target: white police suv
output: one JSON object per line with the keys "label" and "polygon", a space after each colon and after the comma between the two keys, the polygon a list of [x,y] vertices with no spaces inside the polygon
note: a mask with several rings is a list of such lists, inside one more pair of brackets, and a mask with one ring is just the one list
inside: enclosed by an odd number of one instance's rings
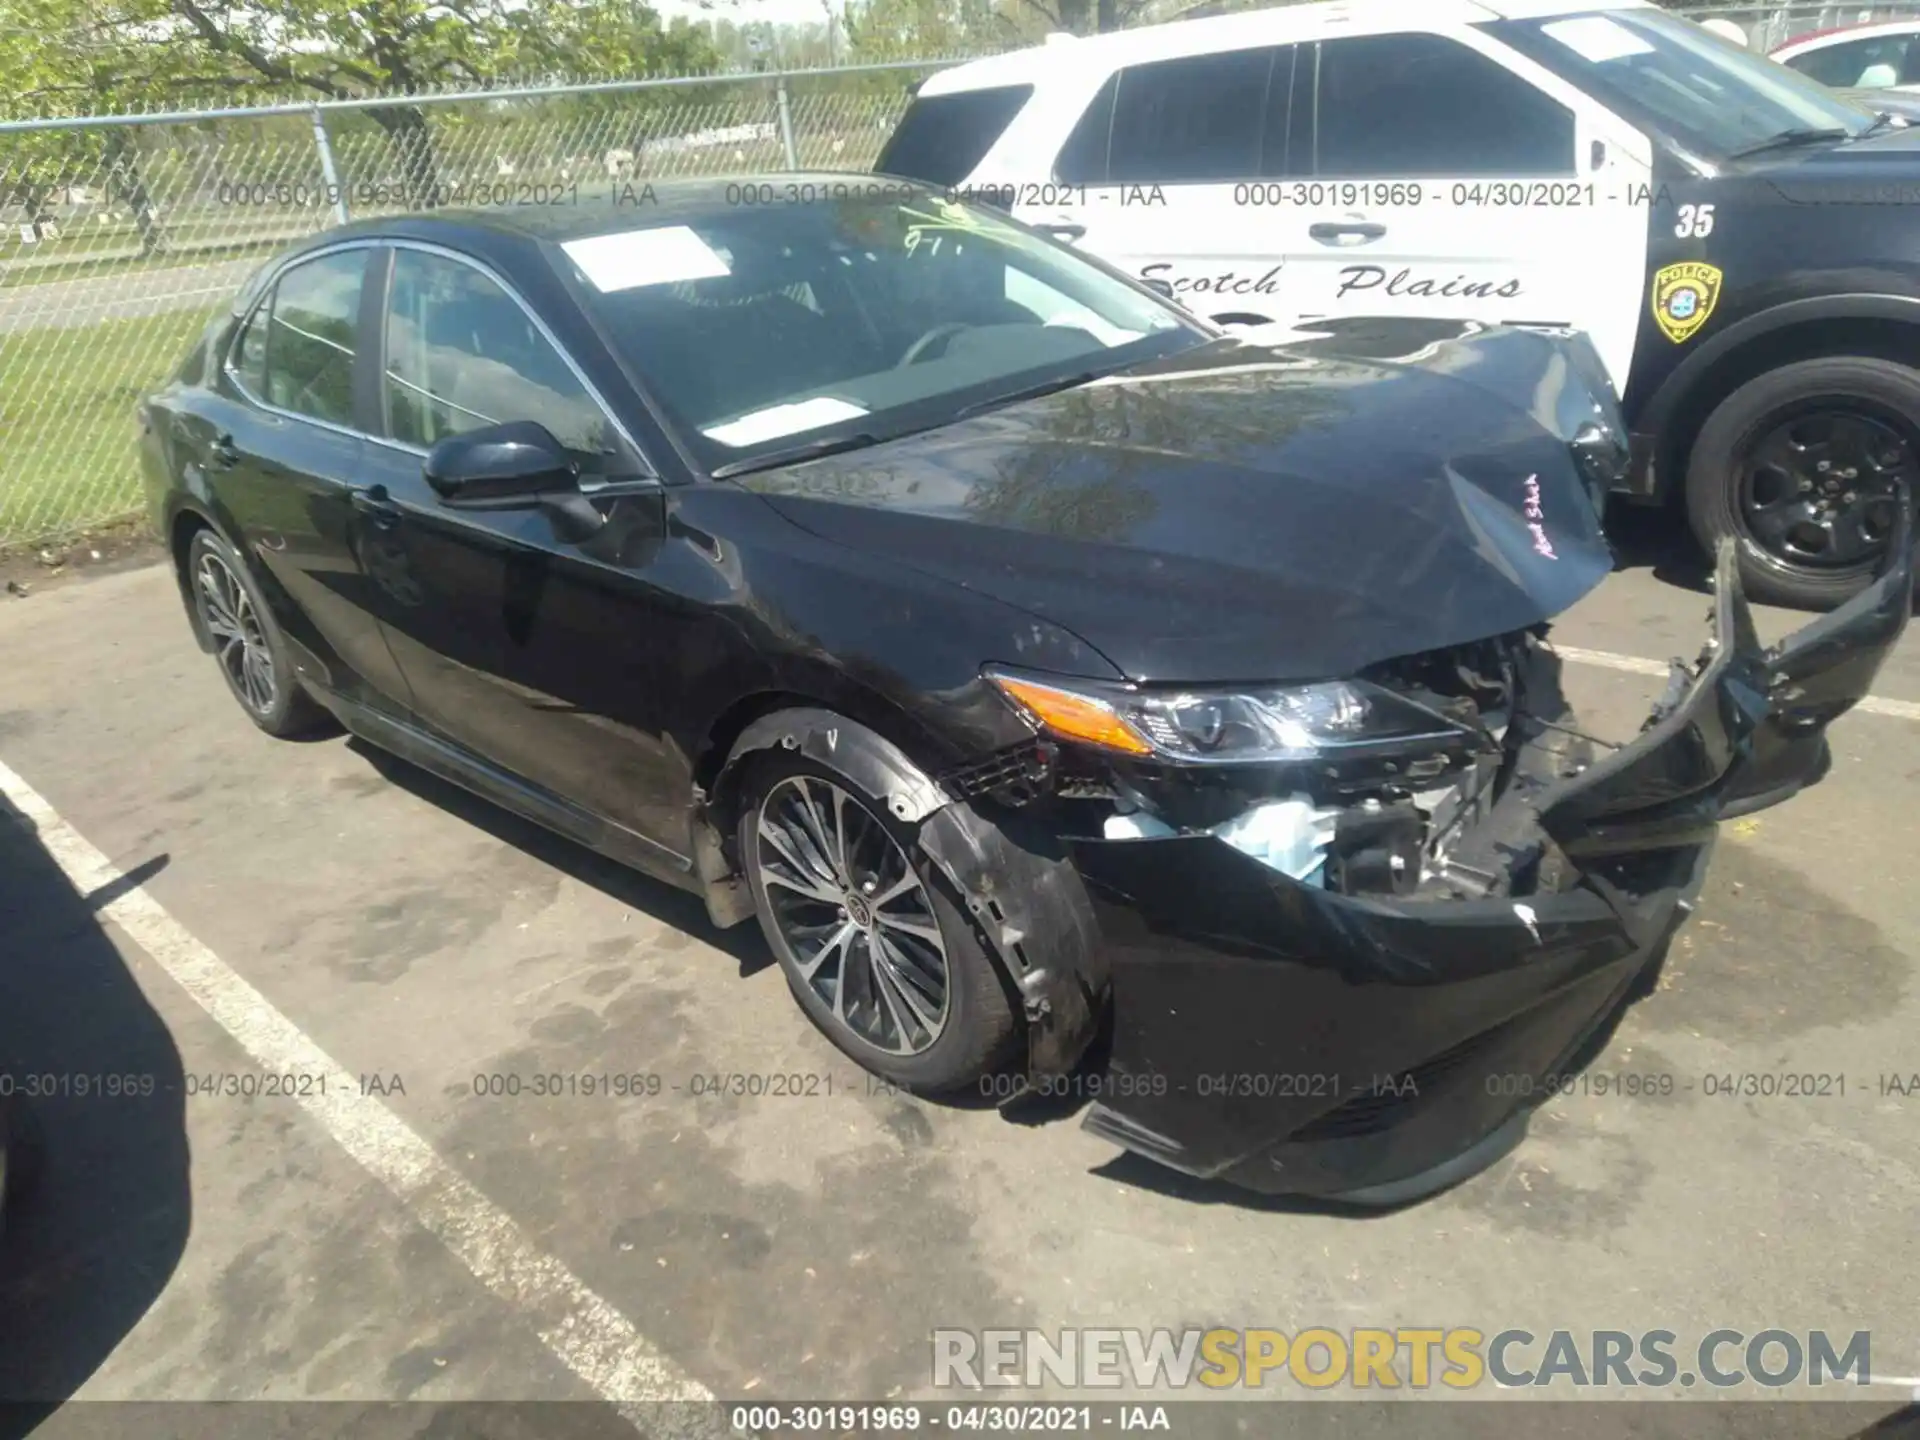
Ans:
{"label": "white police suv", "polygon": [[1746,589],[1758,599],[1826,608],[1858,590],[1874,571],[1920,451],[1920,131],[1857,108],[1816,83],[1639,0],[1586,9],[1540,0],[1342,0],[1249,12],[1049,44],[944,70],[923,84],[874,168],[986,199],[1172,293],[1193,311],[1227,324],[1308,323],[1343,316],[1441,316],[1586,331],[1611,374],[1633,435],[1624,494],[1649,504],[1680,495],[1702,541],[1738,537]]}

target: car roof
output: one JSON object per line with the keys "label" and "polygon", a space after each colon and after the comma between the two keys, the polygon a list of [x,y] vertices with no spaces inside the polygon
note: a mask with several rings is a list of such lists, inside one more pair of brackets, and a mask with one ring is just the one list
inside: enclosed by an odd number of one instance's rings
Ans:
{"label": "car roof", "polygon": [[[531,243],[562,243],[573,239],[665,223],[685,223],[736,210],[744,194],[768,194],[776,201],[797,187],[803,199],[857,198],[881,183],[896,197],[903,186],[933,194],[930,188],[891,177],[883,182],[867,172],[823,171],[777,171],[691,178],[652,179],[642,176],[612,182],[605,196],[569,198],[562,203],[440,208],[366,219],[321,231],[285,253],[289,256],[350,240],[408,239],[439,244],[484,255],[525,248]],[[555,185],[556,193],[571,196],[569,189]]]}
{"label": "car roof", "polygon": [[1349,31],[1373,33],[1401,28],[1420,29],[1595,11],[1653,8],[1652,0],[1448,0],[1321,0],[1206,18],[1171,22],[1094,36],[1052,35],[1042,45],[962,64],[928,78],[917,93],[928,96],[1005,85],[1038,83],[1061,66],[1092,66],[1103,71],[1152,60],[1211,53],[1259,45],[1297,43],[1336,36]]}
{"label": "car roof", "polygon": [[1768,52],[1770,56],[1780,56],[1825,48],[1831,45],[1884,35],[1920,32],[1920,17],[1910,17],[1905,19],[1834,27],[1812,31],[1785,42]]}

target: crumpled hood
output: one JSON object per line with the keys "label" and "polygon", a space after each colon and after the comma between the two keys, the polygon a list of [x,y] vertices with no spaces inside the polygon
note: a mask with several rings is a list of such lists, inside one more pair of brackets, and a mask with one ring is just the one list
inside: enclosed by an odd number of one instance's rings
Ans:
{"label": "crumpled hood", "polygon": [[1599,489],[1582,474],[1567,444],[1581,423],[1619,423],[1611,395],[1595,400],[1594,368],[1579,346],[1547,335],[1451,322],[1375,322],[1285,346],[1227,339],[1078,388],[862,451],[742,479],[803,528],[1019,606],[1075,632],[1134,680],[1169,682],[1299,680],[1346,675],[1375,662],[1525,628],[1554,616],[1595,587],[1612,567],[1598,521]]}

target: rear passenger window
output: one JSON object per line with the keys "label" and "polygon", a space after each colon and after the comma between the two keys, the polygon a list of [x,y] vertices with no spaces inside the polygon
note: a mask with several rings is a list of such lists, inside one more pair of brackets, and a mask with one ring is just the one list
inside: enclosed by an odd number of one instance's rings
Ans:
{"label": "rear passenger window", "polygon": [[971,174],[1034,92],[1031,85],[987,88],[916,98],[885,145],[874,166],[876,173],[897,175],[941,186],[959,185]]}
{"label": "rear passenger window", "polygon": [[242,342],[239,360],[243,376],[249,360],[248,349],[259,316],[271,316],[266,340],[264,398],[279,409],[343,426],[353,425],[353,366],[362,287],[369,251],[355,248],[296,265],[280,278],[269,309],[263,306]]}
{"label": "rear passenger window", "polygon": [[232,351],[231,364],[242,386],[254,397],[264,397],[266,388],[265,369],[266,341],[271,322],[271,298],[253,312]]}
{"label": "rear passenger window", "polygon": [[1107,179],[1114,182],[1179,183],[1241,180],[1260,177],[1269,80],[1274,67],[1275,49],[1265,48],[1182,58],[1126,68],[1120,72],[1113,110]]}
{"label": "rear passenger window", "polygon": [[1319,44],[1315,173],[1323,177],[1552,176],[1574,174],[1574,118],[1570,111],[1495,61],[1440,36],[1405,34],[1336,39]]}

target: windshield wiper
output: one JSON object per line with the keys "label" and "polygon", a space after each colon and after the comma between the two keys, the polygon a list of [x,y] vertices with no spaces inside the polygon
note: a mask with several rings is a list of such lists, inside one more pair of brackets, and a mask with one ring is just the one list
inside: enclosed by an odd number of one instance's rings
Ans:
{"label": "windshield wiper", "polygon": [[957,420],[1087,384],[1100,377],[1103,372],[1086,371],[1001,393],[967,405],[954,412],[953,419]]}
{"label": "windshield wiper", "polygon": [[878,443],[878,437],[870,433],[861,432],[854,434],[814,439],[721,465],[709,472],[714,479],[722,479],[791,464],[866,447]]}
{"label": "windshield wiper", "polygon": [[1764,153],[1830,141],[1843,141],[1853,138],[1854,132],[1842,127],[1798,127],[1785,130],[1759,143],[1731,153],[1727,158],[1731,160],[1739,160]]}

